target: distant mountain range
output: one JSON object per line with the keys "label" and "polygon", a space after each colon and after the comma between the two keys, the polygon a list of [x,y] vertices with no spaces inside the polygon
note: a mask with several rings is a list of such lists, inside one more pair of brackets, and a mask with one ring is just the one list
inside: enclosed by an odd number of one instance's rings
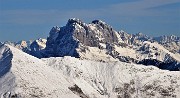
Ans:
{"label": "distant mountain range", "polygon": [[122,30],[120,31],[115,31],[111,26],[100,20],[95,20],[88,24],[84,23],[79,19],[69,19],[66,26],[60,27],[56,26],[51,29],[47,40],[41,38],[37,40],[33,41],[21,41],[17,43],[11,42],[5,42],[5,43],[13,46],[18,48],[27,53],[39,58],[56,57],[70,56],[79,58],[83,58],[104,61],[108,61],[107,57],[108,58],[125,62],[132,62],[137,64],[152,65],[156,66],[162,69],[172,70],[176,71],[180,69],[180,63],[179,65],[180,57],[180,37],[172,35],[170,36],[150,37],[141,33],[133,34],[129,34]]}
{"label": "distant mountain range", "polygon": [[115,98],[164,98],[164,97],[171,98],[176,98],[180,97],[179,93],[180,89],[180,37],[172,35],[170,36],[150,37],[141,33],[134,34],[130,34],[122,30],[120,31],[115,31],[112,26],[100,20],[95,20],[88,24],[84,23],[79,19],[73,18],[68,20],[67,24],[62,27],[54,26],[50,31],[47,39],[40,38],[33,41],[26,41],[12,42],[8,41],[0,43],[0,94],[2,98],[8,98],[12,97],[19,98],[32,98],[36,97],[45,98]]}

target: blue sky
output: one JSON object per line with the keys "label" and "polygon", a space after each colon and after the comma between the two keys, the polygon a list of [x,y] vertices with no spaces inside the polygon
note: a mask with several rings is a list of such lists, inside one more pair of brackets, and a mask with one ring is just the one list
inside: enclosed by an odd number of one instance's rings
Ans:
{"label": "blue sky", "polygon": [[54,26],[64,26],[69,18],[78,18],[87,23],[89,23],[93,20],[100,19],[111,25],[116,31],[123,30],[129,33],[136,33],[141,32],[150,36],[171,35],[171,34],[175,35],[180,36],[180,0],[0,0],[0,41],[4,41],[8,40],[13,41],[25,40],[36,39],[41,37],[46,38],[50,30]]}

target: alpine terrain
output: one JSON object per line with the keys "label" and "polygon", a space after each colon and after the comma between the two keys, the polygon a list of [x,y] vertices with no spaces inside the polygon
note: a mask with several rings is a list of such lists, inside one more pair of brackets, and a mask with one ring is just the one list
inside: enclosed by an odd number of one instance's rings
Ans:
{"label": "alpine terrain", "polygon": [[95,20],[88,24],[84,23],[79,19],[73,18],[68,20],[67,24],[62,27],[55,26],[50,30],[49,35],[46,39],[41,38],[36,40],[13,42],[8,41],[6,42],[0,42],[0,94],[1,98],[179,98],[180,96],[180,37],[172,35],[170,36],[150,37],[141,33],[134,34],[130,34],[122,30],[118,31],[114,30],[113,27],[100,20]]}

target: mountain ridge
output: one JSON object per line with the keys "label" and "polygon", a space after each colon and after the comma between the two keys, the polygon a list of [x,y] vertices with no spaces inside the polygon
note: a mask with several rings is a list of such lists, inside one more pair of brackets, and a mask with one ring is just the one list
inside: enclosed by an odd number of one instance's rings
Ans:
{"label": "mountain ridge", "polygon": [[[82,58],[92,59],[96,56],[101,59],[98,60],[103,60],[105,56],[105,58],[109,58],[109,56],[113,57],[114,59],[118,59],[121,61],[128,62],[132,62],[136,63],[141,62],[141,65],[143,60],[148,58],[150,63],[153,59],[157,59],[157,61],[165,62],[166,66],[170,63],[172,64],[168,66],[172,66],[176,67],[174,69],[170,69],[166,68],[164,69],[173,70],[179,70],[179,66],[180,56],[178,52],[172,53],[167,50],[160,45],[155,43],[157,41],[150,37],[141,33],[133,34],[129,34],[123,31],[118,32],[114,30],[111,26],[100,20],[95,20],[88,24],[84,23],[79,19],[71,18],[73,19],[69,19],[66,25],[62,27],[56,27],[57,30],[53,27],[49,34],[49,38],[48,36],[47,41],[46,47],[47,46],[44,50],[42,54],[46,56],[43,57],[55,57],[70,56]],[[89,51],[89,49],[93,49],[96,51],[104,51],[102,55],[97,55]],[[171,37],[167,40],[175,41],[179,38],[177,37]],[[126,54],[127,50],[129,50],[135,54]],[[165,59],[165,58],[170,60],[171,62],[167,63]],[[172,62],[177,61],[177,63],[176,64],[172,63]],[[159,65],[155,65],[154,63],[154,66],[161,66]],[[147,41],[149,42],[147,43],[143,43]],[[124,50],[124,53],[121,51]],[[125,48],[126,50],[122,49]]]}
{"label": "mountain ridge", "polygon": [[6,55],[13,54],[12,56],[8,57],[10,59],[3,59],[4,62],[10,62],[8,65],[11,66],[7,72],[0,78],[0,93],[1,97],[29,98],[34,97],[47,98],[51,97],[56,98],[62,97],[63,98],[67,98],[71,97],[76,98],[109,98],[130,97],[134,98],[141,97],[145,98],[154,97],[178,97],[180,96],[178,92],[180,91],[179,83],[180,79],[179,72],[174,72],[165,70],[161,70],[153,66],[149,66],[139,65],[122,62],[117,61],[105,62],[94,61],[88,60],[83,60],[73,57],[68,56],[62,57],[54,57],[39,59],[23,52],[9,45],[3,45],[1,50],[6,50],[12,52],[0,52],[1,53],[7,53],[7,54],[2,57],[7,57]]}
{"label": "mountain ridge", "polygon": [[167,37],[166,35],[159,38],[153,38],[141,33],[133,34],[129,34],[122,30],[120,31],[116,31],[108,24],[100,20],[95,20],[88,24],[84,23],[79,19],[72,18],[74,19],[69,19],[66,25],[62,27],[54,26],[50,31],[47,40],[42,38],[32,41],[8,42],[0,43],[0,94],[1,98],[32,98],[36,97],[41,98],[155,98],[176,98],[180,97],[180,55],[178,51],[179,47],[179,37],[173,36]]}
{"label": "mountain ridge", "polygon": [[[106,61],[110,58],[110,60],[117,61],[117,60],[125,62],[132,62],[138,64],[150,65],[152,64],[160,68],[175,71],[179,70],[180,64],[179,65],[180,57],[180,37],[174,36],[175,35],[170,36],[150,37],[141,33],[134,34],[130,34],[122,30],[120,31],[114,31],[113,27],[104,22],[100,20],[93,20],[91,23],[87,24],[80,20],[81,19],[72,18],[68,20],[66,25],[62,27],[55,26],[51,29],[47,38],[47,43],[45,39],[39,39],[34,41],[27,45],[26,41],[21,41],[21,43],[6,43],[12,45],[22,50],[27,53],[39,58],[71,56],[79,58],[95,60]],[[167,66],[162,68],[162,65]]]}

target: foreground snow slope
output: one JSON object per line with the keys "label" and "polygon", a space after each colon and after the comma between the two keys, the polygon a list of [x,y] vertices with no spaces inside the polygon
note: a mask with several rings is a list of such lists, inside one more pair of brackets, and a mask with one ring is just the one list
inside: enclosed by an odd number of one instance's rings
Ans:
{"label": "foreground snow slope", "polygon": [[13,55],[11,68],[9,72],[2,77],[0,79],[1,86],[0,93],[1,95],[4,94],[4,97],[6,92],[11,92],[12,94],[12,96],[20,96],[24,98],[31,98],[35,97],[48,98],[59,98],[57,97],[66,98],[64,97],[69,98],[80,98],[67,88],[74,85],[67,81],[65,77],[60,73],[48,66],[43,62],[41,60],[27,54],[13,47],[9,46],[8,46],[12,52]]}
{"label": "foreground snow slope", "polygon": [[90,60],[81,60],[76,58],[70,57],[65,57],[49,58],[39,59],[25,53],[15,48],[10,46],[2,45],[0,48],[0,67],[4,68],[7,66],[11,66],[5,71],[0,73],[2,75],[0,78],[0,96],[6,96],[28,98],[32,98],[36,97],[41,98],[94,98],[165,98],[172,98],[172,97],[176,98],[180,97],[180,72],[173,72],[162,70],[152,66],[146,66],[127,63],[116,61],[106,62],[102,62]]}
{"label": "foreground snow slope", "polygon": [[49,58],[43,59],[44,61],[48,63],[48,65],[61,72],[68,77],[75,80],[75,84],[80,85],[78,86],[82,88],[80,89],[86,90],[86,87],[80,83],[82,83],[82,80],[87,82],[89,84],[95,89],[102,95],[108,98],[132,98],[130,97],[137,98],[163,98],[165,97],[170,98],[174,97],[176,98],[180,97],[180,72],[177,72],[161,70],[153,66],[147,66],[132,64],[115,61],[116,62],[109,62],[109,63],[85,60],[80,60],[76,58],[69,57],[65,57],[61,58],[59,57],[57,58]]}
{"label": "foreground snow slope", "polygon": [[[2,58],[6,57],[7,53],[13,55],[9,56],[9,60],[1,60],[4,61],[0,63],[5,66],[0,66],[3,68],[7,66],[11,66],[7,72],[3,74],[1,78],[0,76],[0,86],[1,84],[0,95],[3,96],[11,96],[11,97],[15,96],[25,98],[32,98],[36,97],[45,98],[77,98],[81,97],[86,98],[90,97],[91,98],[104,98],[104,96],[103,96],[96,91],[92,86],[85,81],[83,80],[76,80],[72,78],[70,78],[64,75],[60,72],[47,65],[45,61],[44,63],[42,60],[25,53],[13,47],[8,45],[8,46],[4,45],[2,48],[0,53],[2,54],[1,58]],[[5,61],[11,62],[6,65],[4,65],[6,63],[2,63]],[[82,85],[82,90],[81,88]]]}

